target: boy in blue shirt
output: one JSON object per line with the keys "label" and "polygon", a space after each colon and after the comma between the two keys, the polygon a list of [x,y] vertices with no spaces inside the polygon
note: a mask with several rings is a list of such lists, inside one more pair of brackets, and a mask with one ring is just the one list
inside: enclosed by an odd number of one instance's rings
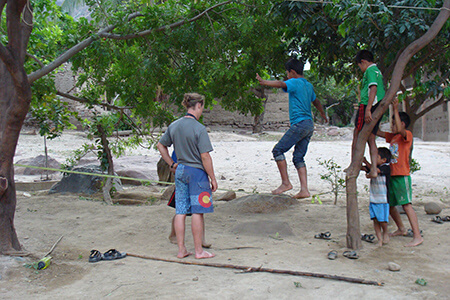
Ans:
{"label": "boy in blue shirt", "polygon": [[288,151],[295,145],[293,156],[293,162],[297,170],[301,185],[301,189],[293,198],[305,198],[310,197],[307,182],[307,172],[304,157],[306,153],[309,142],[314,130],[314,126],[311,109],[311,102],[318,109],[323,119],[327,122],[327,118],[324,110],[320,102],[316,97],[312,84],[307,81],[303,75],[303,63],[296,59],[290,59],[285,65],[288,80],[284,81],[272,80],[264,80],[256,73],[256,78],[261,85],[278,88],[282,88],[285,92],[289,93],[289,109],[290,127],[273,149],[272,153],[280,173],[282,182],[280,186],[271,193],[276,195],[280,194],[293,188],[288,176],[287,165],[284,154]]}

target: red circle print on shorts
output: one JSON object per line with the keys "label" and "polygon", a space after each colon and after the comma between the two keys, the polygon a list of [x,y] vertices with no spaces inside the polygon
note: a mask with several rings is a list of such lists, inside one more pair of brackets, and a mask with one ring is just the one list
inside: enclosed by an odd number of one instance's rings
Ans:
{"label": "red circle print on shorts", "polygon": [[199,204],[203,207],[207,208],[210,207],[212,202],[211,203],[210,197],[211,197],[209,193],[207,192],[202,192],[199,196],[198,198]]}

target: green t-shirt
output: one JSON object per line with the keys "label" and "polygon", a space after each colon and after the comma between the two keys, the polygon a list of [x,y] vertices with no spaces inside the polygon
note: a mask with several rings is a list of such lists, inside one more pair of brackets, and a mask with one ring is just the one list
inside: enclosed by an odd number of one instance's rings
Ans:
{"label": "green t-shirt", "polygon": [[369,96],[369,87],[373,85],[377,85],[377,93],[372,105],[374,105],[378,102],[382,100],[385,95],[385,91],[383,83],[383,76],[381,72],[376,65],[377,64],[373,64],[368,67],[364,73],[360,88],[361,92],[361,99],[360,104],[368,105]]}

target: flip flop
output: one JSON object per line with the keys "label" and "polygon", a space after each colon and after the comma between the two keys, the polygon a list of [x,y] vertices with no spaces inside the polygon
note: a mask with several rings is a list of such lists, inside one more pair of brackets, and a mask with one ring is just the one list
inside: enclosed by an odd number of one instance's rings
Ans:
{"label": "flip flop", "polygon": [[328,231],[324,233],[321,233],[317,234],[313,237],[317,239],[321,239],[330,240],[331,238],[331,233]]}
{"label": "flip flop", "polygon": [[328,255],[328,259],[333,260],[335,260],[337,257],[338,256],[338,252],[335,250],[333,250],[329,252]]}
{"label": "flip flop", "polygon": [[121,253],[114,249],[111,249],[109,250],[103,254],[102,259],[105,260],[111,260],[120,259],[126,257],[126,253],[125,252]]}
{"label": "flip flop", "polygon": [[91,252],[89,258],[89,262],[93,263],[102,260],[102,254],[97,250],[91,250]]}
{"label": "flip flop", "polygon": [[[408,229],[406,234],[403,236],[408,237],[413,237],[413,233],[412,229]],[[423,232],[424,231],[420,230],[420,234],[423,238]]]}
{"label": "flip flop", "polygon": [[372,234],[365,234],[361,236],[361,240],[371,243],[373,243],[375,238],[376,237]]}
{"label": "flip flop", "polygon": [[442,217],[441,220],[445,222],[450,222],[450,216],[445,216],[447,217]]}
{"label": "flip flop", "polygon": [[343,254],[343,256],[348,258],[351,259],[358,259],[359,257],[356,251],[344,251]]}
{"label": "flip flop", "polygon": [[436,223],[441,224],[444,222],[440,216],[436,216],[432,219],[431,220],[431,221]]}

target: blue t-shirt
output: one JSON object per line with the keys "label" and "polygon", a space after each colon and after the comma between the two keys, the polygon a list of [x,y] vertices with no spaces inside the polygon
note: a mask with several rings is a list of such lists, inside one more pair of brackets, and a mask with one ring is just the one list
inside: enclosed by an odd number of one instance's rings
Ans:
{"label": "blue t-shirt", "polygon": [[312,119],[311,104],[316,98],[316,96],[312,84],[308,82],[305,78],[292,78],[285,81],[287,88],[283,90],[289,94],[289,110],[290,124],[291,126],[301,121],[308,119]]}

